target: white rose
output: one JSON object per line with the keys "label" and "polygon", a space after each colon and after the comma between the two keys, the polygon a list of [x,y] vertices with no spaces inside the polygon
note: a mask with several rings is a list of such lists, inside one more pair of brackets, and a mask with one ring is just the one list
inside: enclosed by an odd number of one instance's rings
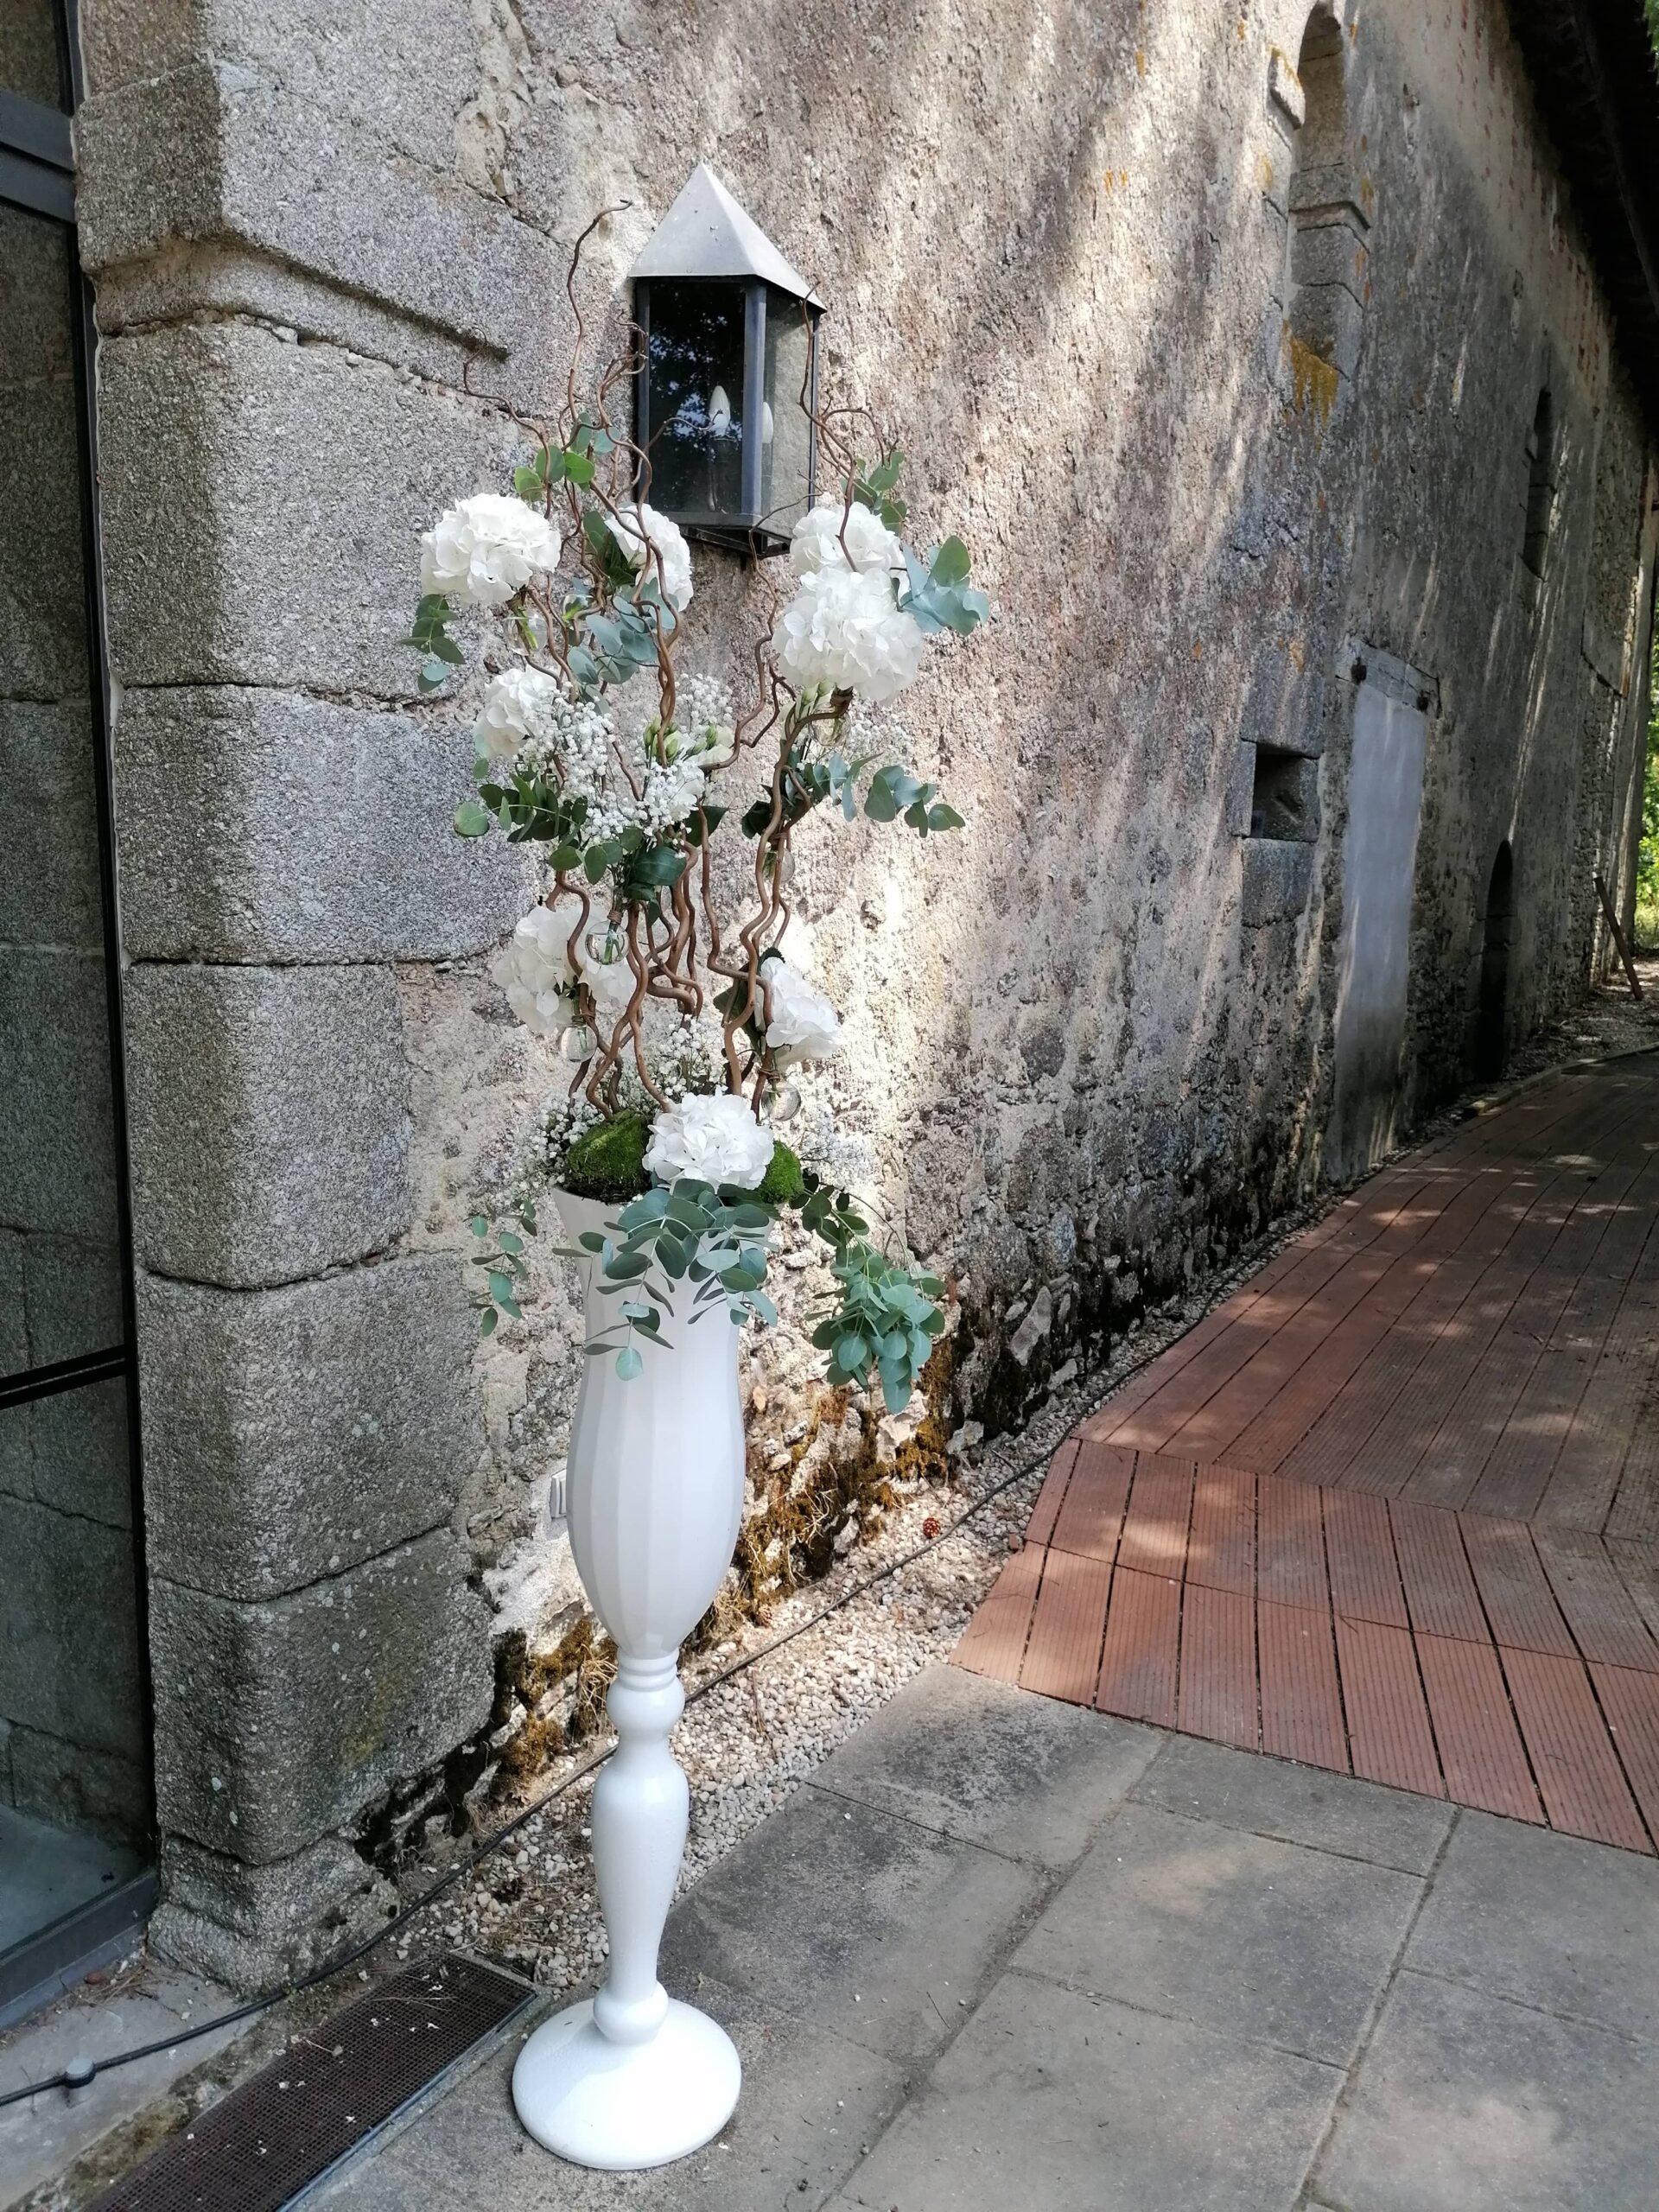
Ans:
{"label": "white rose", "polygon": [[829,1058],[839,1050],[839,1018],[830,1001],[780,957],[766,961],[760,971],[769,1016],[764,1035],[779,1065]]}
{"label": "white rose", "polygon": [[[632,998],[637,980],[620,932],[614,938],[615,958],[606,962],[589,948],[589,938],[605,943],[606,920],[602,910],[591,910],[584,925],[579,899],[566,896],[553,908],[539,905],[517,924],[512,939],[493,963],[490,973],[518,1017],[537,1034],[556,1038],[575,1018],[575,986],[578,975],[593,995],[596,1018],[607,1038]],[[571,967],[569,946],[572,935],[577,935],[576,969]]]}
{"label": "white rose", "polygon": [[779,619],[773,639],[782,671],[804,690],[820,686],[849,690],[874,703],[888,701],[913,681],[918,671],[924,636],[913,618],[896,607],[892,579],[885,574],[827,565],[803,576],[793,598]]}
{"label": "white rose", "polygon": [[695,757],[699,766],[708,772],[728,765],[735,756],[737,745],[735,730],[728,725],[709,724],[693,747]]}
{"label": "white rose", "polygon": [[722,1092],[712,1095],[690,1094],[674,1107],[658,1114],[645,1157],[645,1166],[660,1182],[671,1182],[684,1175],[714,1185],[753,1189],[763,1180],[773,1153],[773,1137],[756,1120],[747,1101],[734,1093]]}
{"label": "white rose", "polygon": [[677,612],[683,609],[694,596],[689,543],[677,524],[647,504],[622,506],[608,525],[612,535],[635,570],[658,578],[660,561],[660,584],[664,598]]}
{"label": "white rose", "polygon": [[481,749],[493,759],[509,759],[529,737],[540,732],[548,709],[562,695],[557,680],[543,671],[528,666],[515,666],[493,677],[486,690],[481,711],[474,726],[474,735]]}
{"label": "white rose", "polygon": [[550,573],[559,560],[562,543],[559,531],[545,515],[513,495],[481,493],[463,500],[446,512],[422,539],[422,588],[423,594],[442,594],[461,601],[493,608],[504,605],[537,575]]}
{"label": "white rose", "polygon": [[850,568],[861,572],[906,575],[906,567],[902,543],[873,510],[856,501],[849,507],[840,501],[815,506],[797,524],[791,535],[790,558],[797,575],[806,575],[824,568]]}
{"label": "white rose", "polygon": [[567,949],[571,917],[561,917],[544,906],[537,906],[518,922],[510,942],[491,967],[492,978],[504,993],[516,1016],[536,1033],[556,1038],[573,1016],[569,994],[573,979]]}

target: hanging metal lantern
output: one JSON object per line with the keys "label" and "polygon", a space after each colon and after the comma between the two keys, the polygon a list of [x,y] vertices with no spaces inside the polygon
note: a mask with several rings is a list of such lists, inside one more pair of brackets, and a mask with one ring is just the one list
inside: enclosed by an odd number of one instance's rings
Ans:
{"label": "hanging metal lantern", "polygon": [[647,458],[641,481],[644,499],[691,535],[761,555],[785,550],[791,527],[813,502],[816,457],[817,327],[823,303],[705,165],[697,167],[630,271],[643,343],[635,392],[635,440]]}

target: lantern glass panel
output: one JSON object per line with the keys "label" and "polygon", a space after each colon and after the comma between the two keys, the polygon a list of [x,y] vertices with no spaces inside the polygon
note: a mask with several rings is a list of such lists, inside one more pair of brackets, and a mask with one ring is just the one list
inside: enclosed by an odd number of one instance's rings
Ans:
{"label": "lantern glass panel", "polygon": [[741,512],[746,287],[739,282],[655,280],[651,286],[646,372],[651,474],[647,499],[658,510],[689,516],[729,516]]}
{"label": "lantern glass panel", "polygon": [[764,420],[760,505],[766,529],[786,536],[806,509],[810,498],[812,448],[811,389],[812,331],[810,314],[804,303],[774,290],[768,295],[764,386],[769,416]]}

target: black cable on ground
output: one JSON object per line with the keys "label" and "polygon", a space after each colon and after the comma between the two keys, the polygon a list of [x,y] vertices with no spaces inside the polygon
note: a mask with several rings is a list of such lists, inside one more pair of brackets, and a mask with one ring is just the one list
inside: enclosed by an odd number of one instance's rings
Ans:
{"label": "black cable on ground", "polygon": [[[166,2037],[94,2061],[0,2094],[0,2109],[54,2089],[84,2087],[98,2075],[159,2054],[259,2015],[343,1974],[432,1906],[454,1883],[466,1877],[533,1819],[609,1759],[613,1746],[607,1746],[577,1768],[438,1878],[420,1898],[398,1910],[354,1947],[297,1980]],[[947,1543],[999,1496],[1031,1475],[1052,1455],[1052,1446],[1004,1477],[957,1516],[948,1529],[883,1566],[808,1617],[741,1657],[687,1694],[688,1708],[844,1608],[854,1600]],[[1115,1390],[1160,1354],[1154,1351],[1129,1367],[1112,1384]]]}

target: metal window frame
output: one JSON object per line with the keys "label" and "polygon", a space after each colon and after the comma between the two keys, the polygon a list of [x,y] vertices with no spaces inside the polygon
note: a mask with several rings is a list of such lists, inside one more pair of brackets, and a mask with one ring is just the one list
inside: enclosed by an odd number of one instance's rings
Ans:
{"label": "metal window frame", "polygon": [[[73,116],[85,92],[74,0],[52,0],[59,51],[61,110],[0,92],[0,200],[67,228],[73,254],[70,298],[83,559],[83,588],[105,963],[118,1246],[121,1276],[123,1344],[0,1379],[0,1407],[10,1408],[118,1376],[125,1380],[137,1652],[148,1849],[156,1854],[154,1684],[150,1660],[130,1184],[111,742],[112,712],[99,508],[96,402],[96,331],[93,296],[75,251],[75,176]],[[29,1971],[38,1979],[43,1961],[71,1970],[86,1950],[81,1913],[72,1911],[25,1941]],[[134,1926],[143,1923],[155,1891],[143,1877],[130,1885]],[[10,1954],[0,1963],[0,2001],[8,1994],[9,1963],[23,1964]],[[54,1936],[63,1957],[52,1958]]]}

